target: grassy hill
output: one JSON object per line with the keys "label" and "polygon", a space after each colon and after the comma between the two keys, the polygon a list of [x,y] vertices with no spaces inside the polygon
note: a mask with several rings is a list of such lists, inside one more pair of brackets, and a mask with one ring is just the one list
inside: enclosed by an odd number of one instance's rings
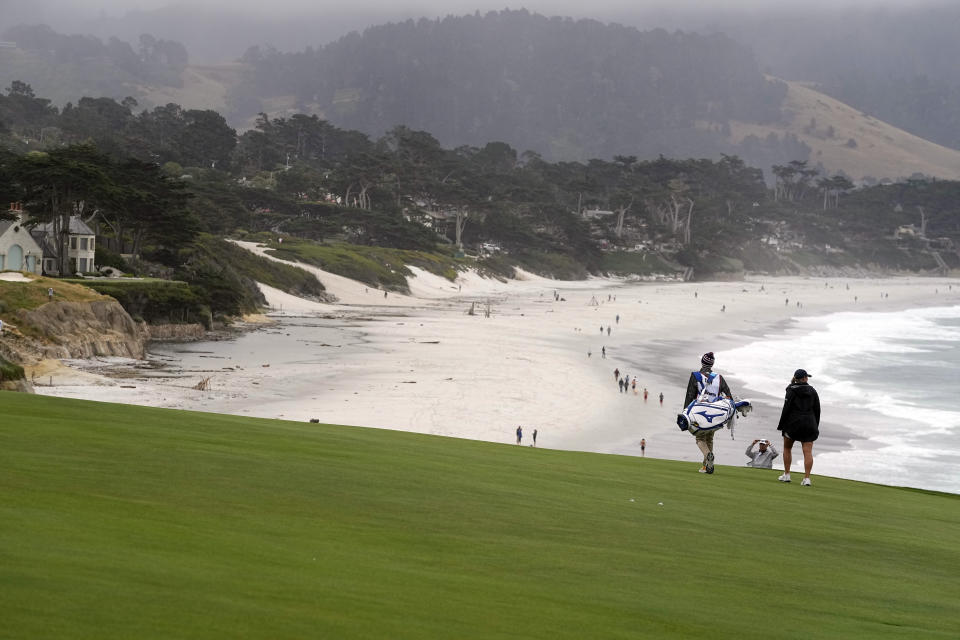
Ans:
{"label": "grassy hill", "polygon": [[916,172],[931,176],[955,180],[960,178],[960,151],[941,146],[886,123],[798,82],[787,82],[788,90],[783,106],[784,118],[783,122],[767,125],[731,122],[731,142],[738,143],[750,134],[763,138],[772,133],[779,135],[790,132],[811,147],[810,164],[822,163],[830,172],[843,171],[856,180],[870,175],[876,179],[906,177]]}
{"label": "grassy hill", "polygon": [[818,477],[811,488],[776,483],[774,471],[721,467],[714,476],[698,475],[693,464],[512,446],[387,431],[102,404],[0,392],[0,637],[493,638],[838,638],[957,637],[960,497]]}
{"label": "grassy hill", "polygon": [[140,98],[146,107],[162,106],[171,103],[179,104],[185,108],[214,110],[223,113],[228,113],[228,93],[231,88],[239,83],[248,66],[241,63],[225,63],[216,65],[190,65],[181,73],[182,87],[144,86],[139,87]]}

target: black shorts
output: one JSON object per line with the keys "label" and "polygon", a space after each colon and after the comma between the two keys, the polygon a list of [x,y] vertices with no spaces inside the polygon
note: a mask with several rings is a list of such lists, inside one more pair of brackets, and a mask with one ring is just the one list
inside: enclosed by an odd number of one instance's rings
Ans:
{"label": "black shorts", "polygon": [[813,442],[817,440],[819,436],[818,428],[804,427],[799,426],[783,430],[784,436],[792,440],[801,442],[802,443]]}

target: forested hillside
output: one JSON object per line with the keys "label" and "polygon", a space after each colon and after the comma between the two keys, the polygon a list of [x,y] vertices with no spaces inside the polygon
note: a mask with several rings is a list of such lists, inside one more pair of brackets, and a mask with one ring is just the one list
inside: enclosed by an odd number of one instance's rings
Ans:
{"label": "forested hillside", "polygon": [[0,35],[0,39],[17,46],[0,48],[0,87],[9,87],[13,81],[23,80],[56,104],[62,105],[80,95],[121,99],[128,96],[137,97],[145,86],[178,87],[183,83],[181,75],[189,63],[189,54],[181,43],[157,38],[149,34],[140,34],[136,50],[130,43],[111,37],[105,42],[93,36],[57,33],[47,25],[22,25],[8,28]]}
{"label": "forested hillside", "polygon": [[[730,120],[765,122],[778,120],[786,86],[765,78],[750,51],[725,36],[637,29],[593,21],[550,18],[522,11],[505,12],[383,25],[346,36],[324,48],[288,53],[254,47],[243,56],[254,72],[231,96],[238,115],[265,110],[262,97],[291,95],[298,110],[319,112],[337,125],[377,136],[398,124],[431,131],[445,146],[478,145],[500,139],[520,149],[531,149],[554,161],[631,154],[641,158],[707,156],[739,152],[725,141],[723,132]],[[759,140],[742,147],[747,159],[761,164],[806,159],[807,148],[793,140]]]}
{"label": "forested hillside", "polygon": [[[305,287],[302,275],[271,275],[261,266],[244,264],[218,240],[227,235],[273,241],[279,236],[295,237],[320,249],[302,249],[311,262],[338,273],[360,277],[377,287],[404,289],[403,260],[431,265],[448,278],[467,266],[510,276],[515,265],[552,277],[579,278],[591,273],[682,274],[705,278],[721,273],[883,269],[942,270],[960,266],[953,242],[960,240],[960,182],[916,179],[859,189],[842,174],[827,174],[804,160],[773,165],[769,191],[760,171],[739,158],[643,160],[632,154],[574,162],[551,162],[502,142],[445,147],[429,132],[398,125],[376,140],[359,131],[340,128],[316,116],[260,117],[255,128],[238,135],[216,111],[185,110],[174,104],[137,113],[130,101],[84,98],[60,110],[36,95],[28,84],[18,82],[0,97],[0,201],[22,201],[38,220],[80,212],[99,232],[97,263],[189,281],[214,313],[236,313],[254,306],[258,295],[252,281],[290,282],[307,295],[322,295]],[[370,251],[370,247],[401,249],[409,253]],[[134,255],[127,264],[118,254]]]}

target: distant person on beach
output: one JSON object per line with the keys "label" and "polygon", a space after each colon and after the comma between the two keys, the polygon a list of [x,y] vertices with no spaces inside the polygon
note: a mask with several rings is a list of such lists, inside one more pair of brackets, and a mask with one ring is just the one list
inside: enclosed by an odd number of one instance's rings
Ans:
{"label": "distant person on beach", "polygon": [[[716,359],[712,351],[703,355],[701,359],[701,369],[690,374],[683,407],[685,407],[698,398],[702,392],[706,391],[714,398],[721,396],[732,397],[731,390],[721,375],[711,372]],[[703,454],[703,464],[699,472],[710,474],[714,473],[714,460],[713,445],[715,430],[700,430],[694,435],[698,447]]]}
{"label": "distant person on beach", "polygon": [[516,441],[518,445],[520,445],[522,440],[522,426],[518,425],[517,429],[516,430]]}
{"label": "distant person on beach", "polygon": [[784,441],[783,459],[784,463],[784,473],[777,479],[782,482],[791,482],[790,469],[792,461],[792,449],[794,442],[799,441],[802,447],[805,474],[801,484],[806,487],[811,485],[810,476],[813,464],[813,443],[819,438],[819,426],[821,409],[818,395],[815,389],[808,384],[809,374],[803,369],[797,369],[790,384],[786,389],[785,400],[777,429],[783,433]]}
{"label": "distant person on beach", "polygon": [[615,368],[614,373],[615,380],[616,379],[620,380],[620,373],[618,368]]}
{"label": "distant person on beach", "polygon": [[606,353],[605,346],[603,346],[602,349],[602,358],[606,359]]}
{"label": "distant person on beach", "polygon": [[620,393],[623,393],[624,389],[624,381],[622,378],[618,378],[618,382],[619,390]]}
{"label": "distant person on beach", "polygon": [[533,446],[536,447],[536,445],[538,430],[535,428],[532,433]]}
{"label": "distant person on beach", "polygon": [[641,456],[645,458],[645,440],[643,437],[640,442],[641,452]]}
{"label": "distant person on beach", "polygon": [[616,324],[619,324],[619,319],[620,317],[618,313],[616,316]]}
{"label": "distant person on beach", "polygon": [[611,327],[609,326],[607,326],[607,335],[609,336],[611,332]]}
{"label": "distant person on beach", "polygon": [[635,377],[632,381],[632,388],[634,395],[637,395],[636,383],[636,379]]}
{"label": "distant person on beach", "polygon": [[664,396],[662,392],[660,392],[659,397],[659,401],[661,407],[663,404]]}
{"label": "distant person on beach", "polygon": [[[779,454],[770,442],[765,439],[755,439],[747,448],[745,454],[751,460],[746,464],[750,467],[772,469],[773,461]],[[755,446],[758,446],[758,451],[753,451]]]}

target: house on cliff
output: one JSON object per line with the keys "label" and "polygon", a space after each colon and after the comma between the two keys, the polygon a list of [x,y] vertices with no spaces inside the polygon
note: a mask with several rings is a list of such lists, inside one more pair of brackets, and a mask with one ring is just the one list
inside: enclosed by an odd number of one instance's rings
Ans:
{"label": "house on cliff", "polygon": [[[77,216],[70,217],[67,245],[66,244],[71,273],[86,273],[95,271],[95,232]],[[36,225],[31,232],[42,249],[43,255],[43,273],[50,275],[59,275],[58,247],[53,234],[53,225],[49,223]]]}
{"label": "house on cliff", "polygon": [[41,247],[28,229],[24,224],[25,217],[21,205],[17,203],[11,203],[9,212],[16,217],[12,220],[0,221],[0,271],[7,270],[31,272],[40,275],[42,271],[42,262],[43,252]]}

